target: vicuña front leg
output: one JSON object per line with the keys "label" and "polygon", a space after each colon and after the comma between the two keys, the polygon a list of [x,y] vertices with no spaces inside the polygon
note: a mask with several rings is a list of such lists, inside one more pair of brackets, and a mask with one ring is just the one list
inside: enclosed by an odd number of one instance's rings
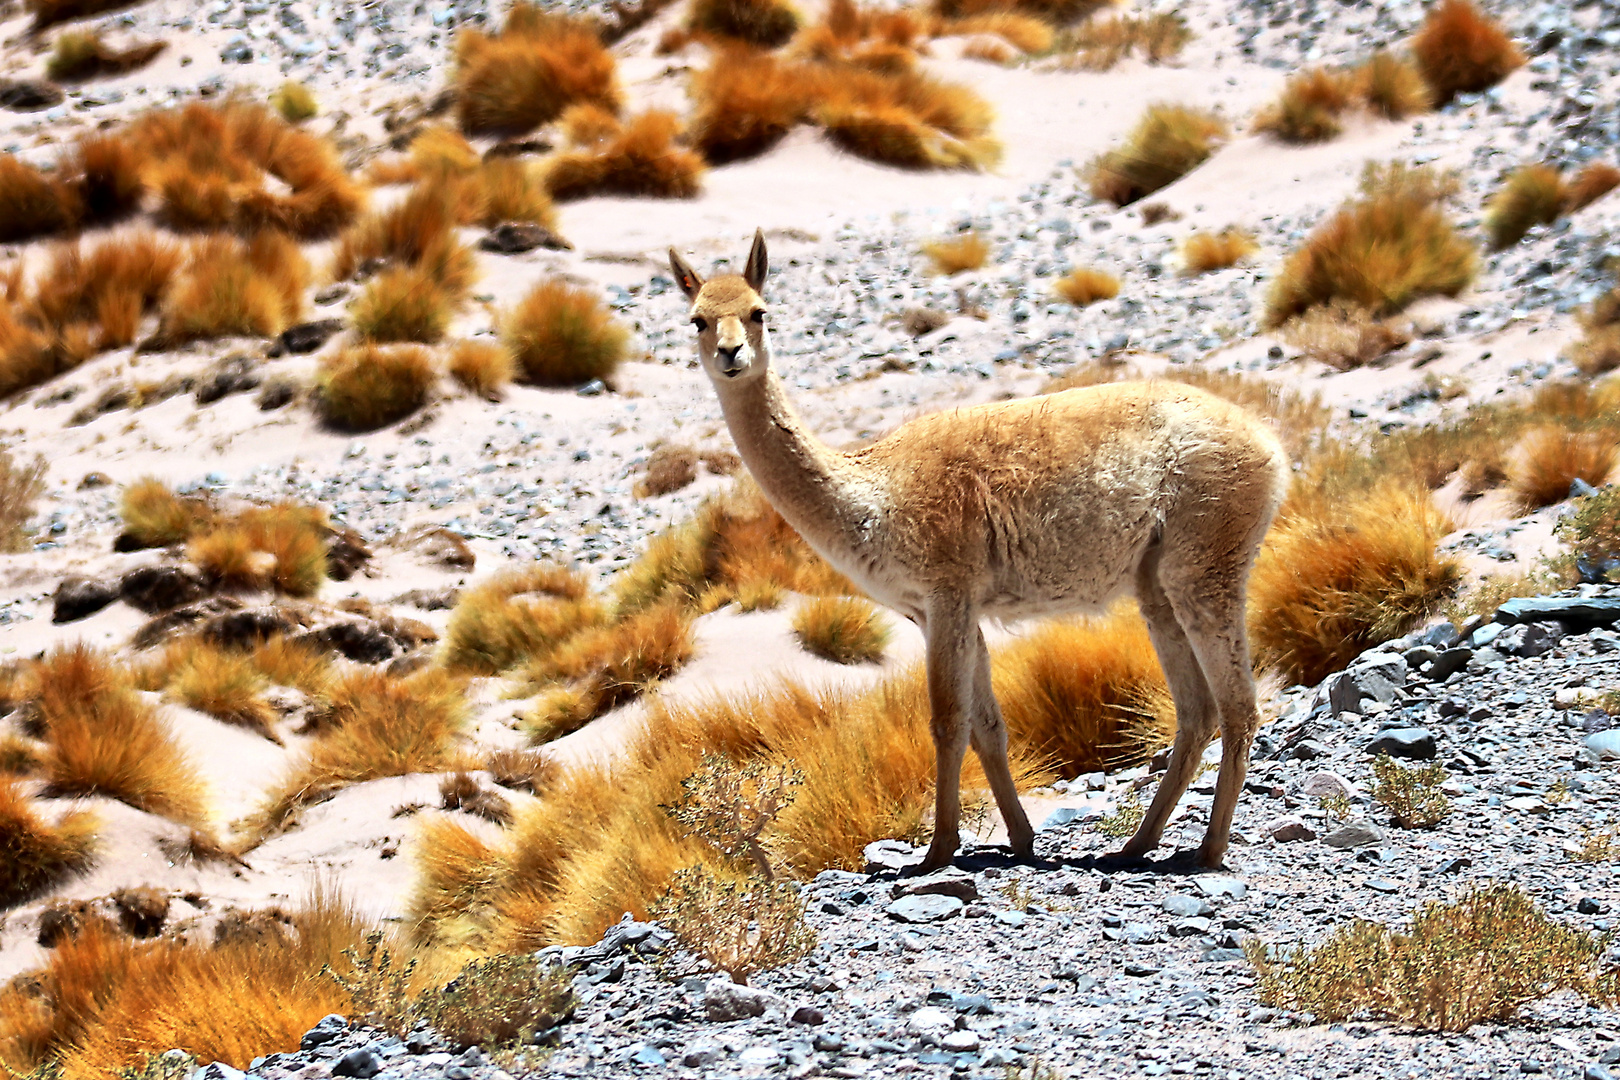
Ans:
{"label": "vicu\u00f1a front leg", "polygon": [[974,707],[971,734],[972,745],[985,773],[1009,836],[1009,843],[1014,855],[1031,860],[1034,854],[1034,831],[1021,804],[1008,761],[1008,736],[1002,715],[993,692],[989,654],[981,630],[975,626],[974,631],[973,683]]}
{"label": "vicu\u00f1a front leg", "polygon": [[976,621],[965,598],[938,595],[929,602],[925,622],[927,679],[931,712],[931,730],[936,750],[936,804],[934,836],[921,868],[925,873],[952,864],[959,842],[960,802],[960,774],[969,741],[973,695],[974,665],[968,643],[977,636]]}

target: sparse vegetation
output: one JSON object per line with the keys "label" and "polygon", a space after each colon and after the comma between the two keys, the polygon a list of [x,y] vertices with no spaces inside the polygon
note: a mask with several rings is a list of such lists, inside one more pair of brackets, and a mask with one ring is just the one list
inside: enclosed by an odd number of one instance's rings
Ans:
{"label": "sparse vegetation", "polygon": [[458,92],[458,115],[462,128],[470,134],[521,134],[556,119],[571,103],[590,102],[617,113],[620,101],[613,56],[603,45],[593,26],[583,20],[545,12],[533,4],[518,2],[509,9],[500,32],[492,36],[475,29],[462,29],[455,39],[456,81]]}
{"label": "sparse vegetation", "polygon": [[447,362],[447,373],[469,392],[491,400],[499,400],[515,373],[515,364],[509,350],[493,341],[463,340],[451,346]]}
{"label": "sparse vegetation", "polygon": [[1606,485],[1595,494],[1576,500],[1573,513],[1561,518],[1557,526],[1557,536],[1569,545],[1571,555],[1576,562],[1578,576],[1585,580],[1605,579],[1614,569],[1620,569],[1620,485]]}
{"label": "sparse vegetation", "polygon": [[1398,164],[1386,167],[1369,166],[1362,180],[1361,198],[1348,204],[1315,230],[1284,265],[1269,296],[1263,322],[1272,329],[1316,306],[1342,301],[1381,316],[1395,312],[1421,297],[1435,295],[1454,296],[1470,283],[1479,264],[1476,252],[1457,232],[1439,204],[1453,188],[1450,181],[1427,170]]}
{"label": "sparse vegetation", "polygon": [[1107,19],[1090,19],[1059,40],[1058,50],[1066,54],[1063,66],[1092,71],[1106,71],[1138,51],[1149,64],[1159,64],[1174,59],[1194,36],[1181,15],[1175,12],[1159,12],[1143,16],[1121,15]]}
{"label": "sparse vegetation", "polygon": [[1076,268],[1055,282],[1053,288],[1058,297],[1076,307],[1084,307],[1101,300],[1111,299],[1119,294],[1120,280],[1105,272],[1092,268]]}
{"label": "sparse vegetation", "polygon": [[1244,231],[1228,228],[1219,233],[1195,233],[1184,241],[1181,251],[1184,273],[1190,276],[1227,268],[1256,253],[1259,249],[1252,236]]}
{"label": "sparse vegetation", "polygon": [[65,31],[57,37],[51,57],[47,60],[46,75],[53,80],[67,82],[85,81],[99,77],[123,74],[140,69],[156,58],[166,46],[164,42],[152,42],[119,49],[108,46],[96,32]]}
{"label": "sparse vegetation", "polygon": [[1302,351],[1304,356],[1341,371],[1351,370],[1375,362],[1390,352],[1410,342],[1412,335],[1391,319],[1379,317],[1369,310],[1341,299],[1311,307],[1281,328],[1281,336]]}
{"label": "sparse vegetation", "polygon": [[1422,75],[1413,64],[1386,50],[1379,50],[1354,71],[1358,93],[1369,110],[1387,120],[1398,120],[1428,111],[1433,105],[1433,94]]}
{"label": "sparse vegetation", "polygon": [[1620,830],[1612,827],[1606,830],[1583,828],[1579,843],[1570,854],[1572,861],[1583,863],[1595,863],[1615,861],[1620,858]]}
{"label": "sparse vegetation", "polygon": [[502,339],[511,352],[525,381],[544,386],[572,386],[594,379],[608,380],[627,353],[628,334],[593,293],[554,279],[541,282],[501,320]]}
{"label": "sparse vegetation", "polygon": [[1132,789],[1122,797],[1112,811],[1099,817],[1093,827],[1099,834],[1114,840],[1122,840],[1133,835],[1143,820],[1146,810],[1136,790]]}
{"label": "sparse vegetation", "polygon": [[0,552],[11,553],[28,550],[32,542],[26,528],[34,510],[34,502],[43,489],[45,467],[43,459],[37,458],[30,462],[21,463],[8,452],[0,448]]}
{"label": "sparse vegetation", "polygon": [[951,275],[982,268],[987,260],[990,252],[990,244],[976,232],[970,231],[952,238],[925,242],[922,246],[922,252],[929,260],[934,273],[944,275]]}
{"label": "sparse vegetation", "polygon": [[469,290],[477,274],[474,252],[459,240],[455,227],[466,215],[481,216],[485,204],[476,197],[477,189],[461,184],[426,183],[418,185],[405,198],[387,210],[368,215],[340,237],[331,266],[331,276],[342,281],[362,271],[373,272],[388,264],[410,267],[434,279],[451,302],[459,302]]}
{"label": "sparse vegetation", "polygon": [[1409,768],[1399,765],[1385,752],[1374,758],[1373,769],[1375,783],[1371,794],[1374,802],[1388,809],[1395,824],[1408,829],[1431,828],[1440,823],[1451,811],[1450,799],[1440,790],[1449,775],[1439,762]]}
{"label": "sparse vegetation", "polygon": [[663,198],[693,198],[698,194],[705,164],[701,156],[677,143],[682,124],[675,114],[664,110],[649,110],[569,151],[552,156],[545,168],[545,187],[553,198],[564,201],[598,195],[618,195]]}
{"label": "sparse vegetation", "polygon": [[313,118],[319,114],[319,108],[313,92],[306,85],[289,79],[274,91],[270,99],[271,106],[288,123],[296,124]]}
{"label": "sparse vegetation", "polygon": [[70,810],[53,823],[47,820],[33,801],[26,798],[16,780],[0,775],[0,906],[11,907],[90,865],[96,852],[98,820],[87,811]]}
{"label": "sparse vegetation", "polygon": [[519,571],[501,575],[465,592],[453,611],[445,634],[442,661],[449,670],[475,675],[492,675],[511,669],[533,657],[548,652],[583,629],[601,624],[607,616],[600,602],[591,595],[585,576],[577,571],[542,563]]}
{"label": "sparse vegetation", "polygon": [[1494,250],[1502,250],[1516,244],[1533,226],[1550,224],[1562,214],[1564,202],[1564,185],[1559,170],[1548,165],[1534,164],[1516,169],[1492,199],[1486,211],[1484,225]]}
{"label": "sparse vegetation", "polygon": [[806,649],[815,655],[836,663],[845,664],[881,661],[892,635],[887,619],[869,602],[857,597],[817,597],[806,601],[794,615],[793,631]]}
{"label": "sparse vegetation", "polygon": [[414,1003],[413,1014],[427,1021],[431,1028],[456,1047],[472,1045],[502,1047],[532,1043],[535,1035],[557,1026],[571,1015],[573,1007],[572,972],[562,966],[543,966],[535,956],[491,956],[469,961],[449,983],[423,992]]}
{"label": "sparse vegetation", "polygon": [[1094,159],[1087,168],[1092,195],[1120,206],[1131,204],[1172,184],[1205,161],[1228,135],[1226,125],[1212,113],[1176,105],[1157,104],[1151,105],[1121,146]]}
{"label": "sparse vegetation", "polygon": [[382,427],[407,417],[426,404],[438,377],[429,352],[417,345],[366,345],[346,349],[326,359],[319,370],[314,395],[317,410],[324,422],[341,429],[363,431]]}
{"label": "sparse vegetation", "polygon": [[1481,92],[1495,85],[1525,62],[1524,56],[1496,20],[1482,13],[1472,0],[1441,0],[1430,9],[1425,22],[1410,44],[1415,64],[1434,94],[1437,105],[1446,103],[1458,94]]}
{"label": "sparse vegetation", "polygon": [[1581,431],[1553,425],[1535,427],[1525,434],[1507,471],[1510,486],[1518,506],[1526,512],[1569,499],[1573,481],[1580,479],[1595,487],[1602,486],[1613,472],[1620,450],[1614,430]]}
{"label": "sparse vegetation", "polygon": [[665,444],[656,447],[645,464],[643,478],[635,485],[634,494],[639,498],[652,498],[680,490],[694,482],[698,475],[699,456],[695,450],[685,444]]}
{"label": "sparse vegetation", "polygon": [[1245,952],[1256,971],[1258,996],[1263,1003],[1310,1012],[1318,1022],[1335,1022],[1363,1013],[1431,1030],[1462,1031],[1478,1022],[1510,1022],[1521,1006],[1557,991],[1570,990],[1596,1005],[1612,1004],[1620,990],[1620,970],[1602,963],[1605,940],[1553,923],[1515,884],[1499,883],[1474,886],[1452,902],[1428,901],[1403,932],[1359,918],[1339,928],[1315,950],[1301,947],[1275,960],[1255,938],[1245,942]]}
{"label": "sparse vegetation", "polygon": [[180,496],[161,480],[154,477],[145,477],[127,486],[121,496],[120,511],[124,533],[134,547],[160,547],[184,542],[195,531],[214,517],[214,511],[203,498]]}

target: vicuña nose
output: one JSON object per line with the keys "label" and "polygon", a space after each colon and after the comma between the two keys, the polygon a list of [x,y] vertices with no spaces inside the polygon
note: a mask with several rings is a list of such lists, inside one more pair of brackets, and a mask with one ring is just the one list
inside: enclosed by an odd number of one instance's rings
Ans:
{"label": "vicu\u00f1a nose", "polygon": [[735,365],[742,346],[742,344],[731,346],[717,346],[717,354],[726,361],[730,365]]}

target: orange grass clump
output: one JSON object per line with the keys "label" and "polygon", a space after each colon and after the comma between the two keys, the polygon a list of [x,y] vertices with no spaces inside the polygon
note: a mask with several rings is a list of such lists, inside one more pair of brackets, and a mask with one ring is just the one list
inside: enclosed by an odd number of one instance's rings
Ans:
{"label": "orange grass clump", "polygon": [[1294,683],[1315,684],[1374,645],[1402,635],[1431,614],[1459,586],[1464,571],[1454,557],[1436,552],[1437,542],[1451,527],[1424,492],[1387,484],[1355,497],[1330,499],[1319,491],[1307,498],[1295,492],[1261,550],[1249,584],[1249,630],[1257,666],[1275,671]]}
{"label": "orange grass clump", "polygon": [[374,430],[407,417],[426,404],[439,375],[427,350],[415,345],[364,345],[342,350],[325,360],[318,372],[314,395],[316,408],[323,421],[336,428],[355,431]]}
{"label": "orange grass clump", "polygon": [[1177,56],[1194,37],[1183,16],[1174,12],[1161,12],[1139,17],[1124,14],[1108,19],[1091,19],[1060,39],[1060,47],[1068,54],[1059,64],[1066,69],[1105,71],[1111,69],[1126,57],[1139,50],[1148,64],[1160,64]]}
{"label": "orange grass clump", "polygon": [[87,252],[78,241],[55,248],[45,269],[36,280],[28,311],[39,325],[60,331],[79,323],[90,329],[99,350],[131,345],[138,337],[138,324],[143,315],[155,309],[187,258],[182,245],[153,233],[139,232],[106,239]]}
{"label": "orange grass clump", "polygon": [[1617,445],[1615,431],[1576,431],[1560,426],[1538,426],[1526,433],[1507,472],[1508,481],[1518,507],[1525,513],[1569,499],[1573,482],[1578,478],[1594,487],[1602,487],[1613,472],[1620,449]]}
{"label": "orange grass clump", "polygon": [[[474,252],[460,241],[455,230],[463,214],[470,212],[462,202],[467,189],[451,183],[424,183],[388,210],[369,215],[343,234],[334,252],[330,275],[337,280],[347,279],[364,270],[369,272],[387,263],[412,267],[432,278],[453,301],[460,302],[477,276]],[[474,201],[473,208],[481,208],[482,204]]]}
{"label": "orange grass clump", "polygon": [[792,625],[795,634],[806,649],[816,656],[841,664],[881,661],[892,634],[888,621],[869,601],[853,597],[820,597],[807,600],[795,614]]}
{"label": "orange grass clump", "polygon": [[1470,0],[1440,0],[1430,10],[1425,22],[1411,42],[1410,47],[1417,67],[1434,94],[1437,104],[1444,104],[1460,93],[1477,93],[1492,87],[1525,62],[1525,57],[1496,20],[1486,15]]}
{"label": "orange grass clump", "polygon": [[1182,246],[1183,273],[1192,276],[1227,268],[1256,253],[1259,249],[1252,236],[1244,231],[1228,228],[1217,234],[1207,233],[1196,233],[1186,239]]}
{"label": "orange grass clump", "polygon": [[576,570],[541,564],[499,576],[465,592],[452,612],[444,638],[442,661],[448,670],[475,675],[490,675],[505,671],[549,651],[581,630],[601,624],[607,615],[600,602],[591,595],[586,578]]}
{"label": "orange grass clump", "polygon": [[660,198],[693,198],[698,194],[705,163],[697,153],[675,144],[681,132],[680,120],[671,111],[651,110],[627,121],[624,125],[585,140],[586,145],[553,156],[546,165],[544,183],[552,198],[565,201],[596,195],[620,195]]}
{"label": "orange grass clump", "polygon": [[296,688],[311,696],[324,698],[333,677],[334,667],[329,654],[280,635],[258,644],[250,654],[254,666],[273,684]]}
{"label": "orange grass clump", "polygon": [[500,34],[492,36],[471,28],[458,33],[455,43],[458,115],[462,128],[470,134],[520,134],[556,119],[571,103],[591,102],[617,113],[620,102],[614,59],[590,24],[578,19],[544,13],[532,4],[518,2],[510,8]]}
{"label": "orange grass clump", "polygon": [[456,343],[450,350],[446,366],[448,374],[469,392],[493,401],[500,400],[505,389],[515,376],[516,367],[511,353],[499,343],[485,341],[465,340]]}
{"label": "orange grass clump", "polygon": [[1386,50],[1380,50],[1352,72],[1358,95],[1369,110],[1387,120],[1398,120],[1428,111],[1434,104],[1432,90],[1414,65]]}
{"label": "orange grass clump", "polygon": [[216,234],[194,243],[184,270],[179,273],[162,301],[160,325],[152,345],[169,347],[194,340],[230,336],[275,337],[293,323],[303,310],[303,293],[309,282],[310,269],[296,243],[282,233],[267,230],[246,241]]}
{"label": "orange grass clump", "polygon": [[179,644],[180,654],[167,688],[171,696],[185,706],[207,714],[225,723],[246,728],[277,744],[283,742],[275,728],[276,712],[263,697],[269,683],[246,654],[222,649],[199,641],[189,640]]}
{"label": "orange grass clump", "polygon": [[596,379],[608,380],[626,356],[629,340],[628,330],[614,318],[593,292],[552,279],[542,282],[499,321],[502,340],[512,354],[525,381],[542,386],[570,386]]}
{"label": "orange grass clump", "polygon": [[39,770],[52,791],[65,794],[103,795],[185,824],[201,825],[206,817],[204,793],[193,766],[156,710],[130,687],[128,676],[86,645],[59,646],[34,663],[26,674],[47,747]]}
{"label": "orange grass clump", "polygon": [[144,477],[126,486],[121,496],[120,509],[124,535],[132,548],[161,547],[183,542],[194,532],[212,519],[213,511],[204,500],[196,497],[183,497],[177,494],[163,481],[154,477]]}
{"label": "orange grass clump", "polygon": [[970,231],[953,238],[925,242],[921,247],[922,253],[929,258],[934,273],[948,276],[963,272],[982,268],[990,255],[990,243],[976,232]]}
{"label": "orange grass clump", "polygon": [[1343,130],[1338,117],[1355,103],[1355,81],[1349,73],[1323,68],[1313,68],[1291,77],[1286,83],[1278,101],[1261,113],[1255,122],[1255,129],[1292,143],[1308,143],[1324,141],[1336,136]]}
{"label": "orange grass clump", "polygon": [[350,312],[356,333],[363,341],[380,343],[401,342],[435,343],[444,337],[452,317],[450,299],[435,279],[417,268],[397,265],[385,268],[371,279]]}
{"label": "orange grass clump", "polygon": [[41,816],[37,804],[27,798],[15,780],[0,775],[0,907],[10,907],[22,902],[71,875],[89,867],[96,849],[99,820],[86,811],[70,810],[53,823]]}
{"label": "orange grass clump", "polygon": [[774,49],[787,44],[799,27],[799,14],[783,0],[694,0],[689,9],[687,27],[692,33],[731,39],[764,49]]}
{"label": "orange grass clump", "polygon": [[1591,162],[1585,166],[1566,184],[1564,192],[1564,213],[1572,213],[1584,208],[1620,186],[1620,168],[1603,162]]}
{"label": "orange grass clump", "polygon": [[1101,300],[1111,299],[1119,293],[1120,281],[1111,274],[1091,268],[1077,268],[1053,283],[1054,292],[1061,299],[1076,307],[1084,307]]}
{"label": "orange grass clump", "polygon": [[1559,170],[1546,164],[1532,164],[1516,169],[1491,199],[1485,213],[1484,224],[1494,250],[1503,250],[1514,245],[1535,226],[1552,224],[1563,212],[1566,204],[1565,184]]}
{"label": "orange grass clump", "polygon": [[1204,162],[1227,137],[1227,125],[1212,113],[1176,105],[1152,104],[1121,146],[1094,159],[1086,169],[1092,194],[1122,207],[1167,187]]}

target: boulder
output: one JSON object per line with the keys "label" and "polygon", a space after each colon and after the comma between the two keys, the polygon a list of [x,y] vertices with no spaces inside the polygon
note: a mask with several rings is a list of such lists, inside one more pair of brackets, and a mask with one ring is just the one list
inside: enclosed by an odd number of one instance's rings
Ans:
{"label": "boulder", "polygon": [[101,610],[120,597],[120,585],[111,582],[80,577],[70,577],[62,580],[53,594],[53,623],[60,624],[79,620]]}
{"label": "boulder", "polygon": [[8,80],[0,83],[0,107],[16,111],[36,111],[53,107],[65,101],[65,93],[52,83],[36,80]]}
{"label": "boulder", "polygon": [[172,564],[158,564],[138,567],[127,572],[121,580],[119,588],[121,599],[145,614],[157,614],[199,601],[210,592],[200,573],[192,566]]}
{"label": "boulder", "polygon": [[1383,833],[1369,822],[1350,822],[1342,825],[1323,836],[1321,841],[1328,846],[1340,849],[1349,849],[1383,842]]}
{"label": "boulder", "polygon": [[890,903],[884,910],[890,917],[900,922],[915,923],[928,923],[945,920],[960,914],[965,905],[963,901],[956,897],[937,893],[905,896]]}
{"label": "boulder", "polygon": [[1563,625],[1557,621],[1519,622],[1509,626],[1496,637],[1491,647],[1504,654],[1522,657],[1533,657],[1542,655],[1554,648],[1565,635]]}
{"label": "boulder", "polygon": [[287,352],[295,354],[307,354],[316,351],[345,326],[341,319],[324,319],[299,324],[289,328],[282,333],[279,342]]}
{"label": "boulder", "polygon": [[1620,620],[1620,597],[1522,597],[1507,601],[1498,608],[1495,615],[1495,622],[1508,625],[1551,621],[1588,627],[1609,626]]}
{"label": "boulder", "polygon": [[1325,685],[1331,710],[1335,714],[1346,712],[1361,713],[1366,701],[1371,700],[1387,704],[1396,701],[1397,692],[1405,681],[1408,670],[1406,660],[1399,655],[1383,654],[1370,661],[1365,656],[1350,669],[1331,676]]}
{"label": "boulder", "polygon": [[1437,745],[1433,733],[1426,728],[1418,727],[1387,729],[1366,745],[1366,752],[1371,755],[1385,753],[1390,756],[1415,760],[1432,760],[1436,755]]}

